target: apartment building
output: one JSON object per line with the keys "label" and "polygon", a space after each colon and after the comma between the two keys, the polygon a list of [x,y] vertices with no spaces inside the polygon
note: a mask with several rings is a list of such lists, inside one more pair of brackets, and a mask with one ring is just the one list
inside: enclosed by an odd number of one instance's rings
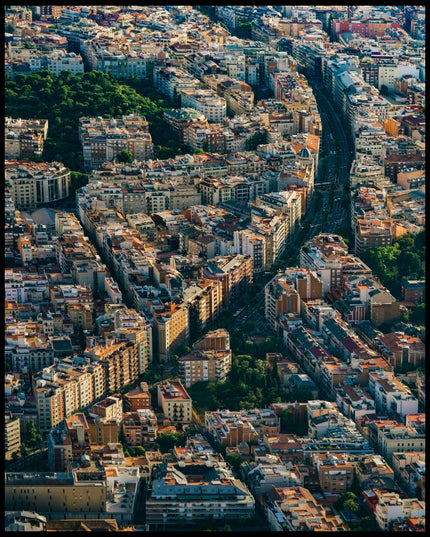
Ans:
{"label": "apartment building", "polygon": [[355,236],[354,251],[358,256],[370,249],[374,249],[389,246],[391,245],[396,234],[396,223],[390,218],[385,219],[369,216],[362,218],[357,218],[355,222]]}
{"label": "apartment building", "polygon": [[18,453],[20,449],[21,444],[20,421],[19,417],[13,417],[12,413],[8,412],[5,412],[4,435],[5,459],[8,460],[12,459],[13,453]]}
{"label": "apartment building", "polygon": [[21,160],[25,158],[30,160],[36,155],[41,156],[43,151],[44,141],[46,140],[48,129],[48,120],[44,119],[16,119],[9,117],[5,117],[5,160]]}
{"label": "apartment building", "polygon": [[225,99],[219,96],[211,90],[197,89],[192,90],[180,89],[179,94],[181,102],[181,107],[189,107],[194,109],[203,114],[210,123],[221,123],[226,116],[227,110],[227,104]]}
{"label": "apartment building", "polygon": [[117,444],[119,441],[119,423],[114,419],[99,417],[95,417],[90,414],[87,418],[88,428],[88,432],[91,444],[94,445],[102,446],[110,444]]}
{"label": "apartment building", "polygon": [[338,531],[340,524],[336,517],[329,517],[324,508],[314,497],[307,488],[299,486],[292,487],[273,487],[271,491],[266,494],[264,498],[264,510],[268,520],[269,526],[272,531],[324,531],[329,532]]}
{"label": "apartment building", "polygon": [[180,380],[187,389],[196,382],[203,381],[222,382],[226,381],[231,368],[231,351],[229,345],[229,335],[227,331],[223,329],[207,332],[206,336],[194,344],[191,352],[179,358],[178,364]]}
{"label": "apartment building", "polygon": [[233,234],[233,242],[235,251],[240,254],[251,256],[252,260],[252,268],[254,274],[263,272],[265,269],[265,258],[266,260],[265,247],[266,244],[264,238],[259,234],[246,229],[242,230],[235,230]]}
{"label": "apartment building", "polygon": [[182,107],[178,109],[172,109],[163,113],[163,118],[172,128],[177,134],[180,139],[184,141],[184,133],[187,127],[195,123],[199,123],[207,121],[204,115],[193,108]]}
{"label": "apartment building", "polygon": [[124,410],[128,412],[135,412],[141,409],[151,409],[151,399],[147,383],[142,381],[137,387],[123,395],[124,406]]}
{"label": "apartment building", "polygon": [[86,170],[90,171],[104,163],[112,160],[123,150],[130,151],[135,159],[139,161],[143,161],[153,156],[153,148],[152,139],[148,129],[148,122],[143,116],[139,116],[135,114],[130,114],[121,118],[105,119],[101,117],[82,117],[79,121],[79,139],[82,145],[83,150],[84,164]]}
{"label": "apartment building", "polygon": [[180,381],[166,381],[164,384],[158,385],[157,390],[158,405],[162,410],[166,418],[170,420],[173,423],[179,423],[184,424],[191,423],[192,417],[192,400]]}
{"label": "apartment building", "polygon": [[373,492],[376,496],[376,504],[374,508],[374,513],[377,524],[382,531],[392,531],[394,522],[399,522],[406,518],[420,518],[425,516],[425,503],[415,498],[401,498],[398,493],[373,489]]}
{"label": "apartment building", "polygon": [[200,521],[211,519],[224,521],[252,517],[255,511],[255,504],[254,499],[245,485],[239,480],[235,478],[223,463],[206,461],[200,462],[190,462],[181,461],[158,466],[152,485],[152,490],[146,501],[146,508],[147,522],[151,529],[173,527],[180,521],[185,524],[190,523],[195,526]]}
{"label": "apartment building", "polygon": [[100,363],[104,371],[104,385],[105,393],[115,393],[121,390],[125,385],[136,381],[140,373],[139,368],[139,354],[137,346],[132,341],[121,339],[116,335],[107,334],[106,339],[85,350],[84,355],[88,357],[93,361]]}
{"label": "apartment building", "polygon": [[243,467],[243,471],[250,490],[255,497],[270,491],[274,487],[278,487],[299,486],[303,484],[303,480],[299,475],[297,467],[287,468],[278,456],[273,454],[268,454],[264,456],[256,456],[253,463],[245,463]]}
{"label": "apartment building", "polygon": [[101,364],[87,364],[82,358],[77,357],[64,360],[45,368],[33,376],[33,392],[35,397],[40,433],[48,432],[59,425],[63,419],[69,417],[78,411],[89,406],[93,401],[105,395],[104,371]]}
{"label": "apartment building", "polygon": [[107,493],[104,472],[100,472],[92,479],[83,477],[76,473],[58,473],[54,474],[38,473],[5,473],[5,511],[29,510],[37,512],[49,519],[62,517],[71,518],[83,518],[83,515],[96,518],[106,512]]}
{"label": "apartment building", "polygon": [[41,163],[17,161],[10,161],[6,166],[6,173],[5,178],[6,182],[9,186],[9,191],[14,204],[17,209],[26,210],[33,210],[44,204],[61,200],[68,197],[71,181],[70,171],[59,162]]}
{"label": "apartment building", "polygon": [[425,434],[423,430],[409,426],[395,424],[381,425],[377,431],[377,446],[378,450],[387,462],[391,465],[394,453],[402,453],[414,451],[425,451]]}
{"label": "apartment building", "polygon": [[300,250],[300,266],[309,268],[316,271],[322,282],[323,287],[322,291],[324,294],[332,288],[339,287],[341,283],[342,267],[339,257],[344,256],[348,253],[348,247],[340,236],[329,234],[319,234],[303,246]]}
{"label": "apartment building", "polygon": [[67,433],[63,426],[63,421],[62,424],[57,428],[51,430],[48,434],[47,440],[48,448],[48,459],[50,471],[55,472],[64,472],[69,468],[73,458],[72,447],[72,442],[70,437]]}
{"label": "apartment building", "polygon": [[357,478],[361,486],[365,487],[370,481],[376,477],[381,477],[384,479],[394,479],[394,471],[380,455],[365,455],[361,460],[357,462],[355,469]]}
{"label": "apartment building", "polygon": [[356,421],[367,415],[372,415],[376,412],[374,399],[368,394],[364,388],[354,386],[342,385],[336,389],[336,403],[338,404],[339,408],[347,417]]}
{"label": "apartment building", "polygon": [[393,367],[401,367],[406,364],[418,366],[425,360],[425,346],[420,338],[400,332],[392,332],[387,334],[381,334],[378,338],[378,348],[381,353]]}
{"label": "apartment building", "polygon": [[265,287],[265,318],[275,330],[278,325],[279,316],[283,313],[293,313],[300,314],[300,296],[293,284],[289,281],[285,275],[276,275]]}
{"label": "apartment building", "polygon": [[130,76],[135,76],[139,78],[145,78],[147,71],[147,62],[156,55],[153,52],[145,49],[141,42],[131,39],[133,38],[114,40],[106,36],[99,35],[95,38],[89,39],[85,41],[82,51],[87,61],[93,70],[100,71],[111,75],[117,78],[126,78]]}
{"label": "apartment building", "polygon": [[223,298],[222,282],[207,278],[202,278],[195,281],[188,281],[187,286],[182,292],[183,300],[189,310],[189,323],[190,337],[200,334],[206,327],[217,319],[222,310]]}
{"label": "apartment building", "polygon": [[320,487],[324,493],[335,494],[341,494],[351,490],[356,465],[349,463],[347,454],[323,453],[312,453],[312,460],[318,472]]}
{"label": "apartment building", "polygon": [[127,445],[135,447],[136,446],[151,446],[156,440],[158,432],[157,416],[150,408],[143,408],[135,411],[131,411],[123,413],[122,429]]}
{"label": "apartment building", "polygon": [[222,285],[222,297],[223,305],[226,306],[235,301],[251,285],[253,280],[252,257],[248,255],[240,254],[235,255],[233,254],[228,256],[217,256],[206,263],[203,267],[203,275],[207,278],[213,280],[220,281]]}
{"label": "apartment building", "polygon": [[226,410],[221,411],[205,412],[205,429],[213,436],[214,440],[225,446],[236,446],[243,442],[251,443],[259,440],[259,435],[252,423],[239,413]]}
{"label": "apartment building", "polygon": [[424,299],[425,295],[425,280],[407,280],[402,283],[402,292],[403,298],[405,302],[412,302],[416,304],[420,303]]}
{"label": "apartment building", "polygon": [[382,413],[389,412],[394,412],[404,417],[408,414],[414,414],[418,412],[418,401],[407,387],[396,378],[385,373],[378,374],[376,373],[369,373],[369,386],[372,385],[372,391],[374,394],[376,408]]}
{"label": "apartment building", "polygon": [[165,304],[164,307],[153,311],[154,321],[154,328],[153,333],[155,348],[158,352],[160,361],[165,361],[169,360],[174,349],[182,343],[186,344],[189,338],[190,325],[189,322],[189,309],[185,303],[177,304]]}
{"label": "apartment building", "polygon": [[[175,67],[167,67],[157,66],[154,68],[153,79],[155,88],[159,89],[161,93],[165,94],[173,101],[179,99],[180,92],[184,90],[189,90],[193,91],[199,87],[199,81],[182,69]],[[207,117],[203,111],[191,106],[189,107],[195,109]],[[182,102],[181,105],[181,109],[188,108],[186,104]]]}
{"label": "apartment building", "polygon": [[106,419],[111,420],[115,420],[119,425],[122,420],[123,406],[123,402],[122,397],[118,394],[114,394],[116,395],[111,395],[104,399],[92,405],[92,409],[90,414],[95,416],[99,416]]}

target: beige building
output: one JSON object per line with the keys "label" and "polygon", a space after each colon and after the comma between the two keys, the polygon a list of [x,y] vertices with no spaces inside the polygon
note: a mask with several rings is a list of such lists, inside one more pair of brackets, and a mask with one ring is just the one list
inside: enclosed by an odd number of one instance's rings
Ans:
{"label": "beige building", "polygon": [[153,312],[154,318],[154,338],[156,346],[158,345],[159,360],[163,362],[169,360],[175,347],[183,343],[186,344],[189,338],[189,311],[186,304],[166,304],[163,310],[156,310]]}
{"label": "beige building", "polygon": [[241,294],[247,291],[248,287],[252,284],[253,278],[253,264],[252,257],[248,255],[238,254],[239,255],[219,256],[207,262],[203,268],[203,273],[206,278],[217,280],[222,283],[222,295],[223,305],[226,306],[238,299]]}
{"label": "beige building", "polygon": [[11,413],[5,412],[4,436],[5,456],[5,460],[11,459],[14,452],[19,452],[20,447],[21,443],[20,426],[20,420],[17,416],[15,419]]}
{"label": "beige building", "polygon": [[337,531],[340,524],[336,517],[329,517],[325,510],[324,506],[317,502],[308,489],[300,486],[292,487],[273,487],[272,491],[268,493],[271,502],[265,504],[265,512],[268,520],[269,526],[272,531],[319,531],[332,532]]}
{"label": "beige building", "polygon": [[106,399],[104,399],[94,404],[92,408],[91,414],[105,418],[109,420],[115,420],[119,425],[122,421],[123,407],[123,402],[121,396],[118,394],[108,396]]}
{"label": "beige building", "polygon": [[401,498],[397,493],[377,490],[374,490],[378,498],[378,501],[375,507],[375,518],[377,523],[381,530],[386,531],[392,530],[394,521],[401,521],[405,518],[420,518],[425,516],[425,502],[420,501],[415,498]]}
{"label": "beige building", "polygon": [[70,171],[60,163],[56,162],[46,163],[41,163],[18,161],[6,161],[6,183],[9,184],[9,190],[12,199],[17,209],[26,210],[35,209],[43,204],[57,201],[68,197],[71,181]]}
{"label": "beige building", "polygon": [[16,160],[20,160],[26,158],[32,159],[35,155],[41,156],[43,151],[43,146],[47,136],[48,126],[48,119],[14,119],[10,117],[5,117],[5,159]]}
{"label": "beige building", "polygon": [[148,130],[148,122],[144,117],[133,114],[120,118],[106,119],[99,117],[95,118],[84,117],[80,118],[79,125],[79,138],[82,144],[84,161],[84,165],[87,170],[91,170],[115,158],[123,150],[130,151],[135,159],[139,161],[143,161],[153,156],[153,150],[152,137]]}
{"label": "beige building", "polygon": [[312,456],[318,472],[319,481],[322,491],[331,494],[341,494],[351,490],[354,474],[354,465],[348,462],[348,458],[346,454],[322,453],[317,453]]}
{"label": "beige building", "polygon": [[158,405],[161,407],[164,414],[172,423],[191,423],[192,417],[192,400],[180,381],[166,381],[166,383],[158,386]]}
{"label": "beige building", "polygon": [[229,333],[224,329],[220,329],[210,332],[193,346],[193,351],[180,358],[178,363],[180,380],[187,389],[196,382],[203,381],[221,382],[226,381],[231,368],[231,352],[229,342]]}
{"label": "beige building", "polygon": [[58,514],[61,513],[61,518],[83,518],[83,514],[90,517],[95,518],[106,511],[106,493],[105,472],[103,471],[93,480],[79,478],[77,474],[65,474],[5,473],[5,511],[29,510],[37,512],[48,518],[58,518]]}
{"label": "beige building", "polygon": [[66,418],[70,417],[76,412],[88,406],[95,400],[105,395],[104,371],[102,365],[97,363],[83,365],[69,358],[45,368],[33,376],[33,392],[35,396],[39,427],[41,433],[47,432],[56,427]]}

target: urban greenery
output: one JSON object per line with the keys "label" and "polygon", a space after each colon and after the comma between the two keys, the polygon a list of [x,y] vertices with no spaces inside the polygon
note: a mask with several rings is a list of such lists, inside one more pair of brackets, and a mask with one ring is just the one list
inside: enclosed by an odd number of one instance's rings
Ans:
{"label": "urban greenery", "polygon": [[380,281],[397,299],[401,299],[401,285],[404,280],[413,279],[423,279],[425,275],[424,265],[425,259],[425,229],[419,232],[407,234],[396,240],[393,245],[369,250],[363,253],[361,256],[364,262],[369,266],[373,273]]}
{"label": "urban greenery", "polygon": [[33,73],[29,75],[17,74],[13,80],[5,75],[5,115],[13,117],[48,119],[49,124],[48,135],[44,145],[43,157],[45,161],[60,161],[68,168],[77,172],[84,172],[82,151],[78,136],[79,118],[87,116],[118,117],[131,113],[143,115],[147,119],[157,157],[164,158],[174,157],[178,152],[186,152],[189,147],[180,143],[171,129],[163,120],[163,112],[174,106],[154,91],[148,79],[141,80],[130,78],[127,82],[114,79],[111,75],[97,71],[91,71],[74,75],[69,71],[62,71],[58,76],[48,70]]}

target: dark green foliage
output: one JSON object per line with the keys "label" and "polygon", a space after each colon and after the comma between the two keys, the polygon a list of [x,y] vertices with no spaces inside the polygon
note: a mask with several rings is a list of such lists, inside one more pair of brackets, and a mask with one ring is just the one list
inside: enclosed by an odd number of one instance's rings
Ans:
{"label": "dark green foliage", "polygon": [[116,80],[111,75],[96,71],[74,74],[69,71],[63,71],[58,76],[48,71],[40,71],[27,76],[18,73],[12,81],[6,74],[5,81],[5,114],[12,117],[33,118],[47,118],[49,123],[48,136],[45,142],[43,157],[45,161],[60,160],[67,168],[84,173],[81,147],[78,138],[79,117],[89,116],[118,117],[131,113],[138,113],[147,119],[154,144],[160,146],[160,155],[164,158],[174,156],[179,151],[186,150],[186,146],[177,141],[173,133],[163,120],[163,112],[173,105],[156,93],[148,80],[141,81],[131,78],[130,82],[136,89],[123,81]]}
{"label": "dark green foliage", "polygon": [[36,442],[36,429],[35,424],[33,420],[29,420],[27,423],[26,428],[26,443],[30,446],[34,446]]}
{"label": "dark green foliage", "polygon": [[231,465],[234,471],[238,472],[240,468],[242,461],[241,457],[236,453],[231,453],[229,454],[228,454],[224,457],[225,461]]}
{"label": "dark green foliage", "polygon": [[242,39],[251,39],[252,29],[252,22],[242,22],[237,25],[234,32],[234,35]]}
{"label": "dark green foliage", "polygon": [[256,133],[247,140],[245,144],[245,149],[248,150],[256,150],[258,146],[258,145],[267,143],[267,131],[262,131],[264,132],[258,132]]}
{"label": "dark green foliage", "polygon": [[126,150],[122,150],[116,157],[116,160],[121,163],[128,163],[132,162],[133,158],[133,156],[132,152]]}
{"label": "dark green foliage", "polygon": [[411,233],[399,238],[393,245],[369,250],[365,252],[361,256],[363,260],[372,270],[375,275],[381,282],[397,299],[401,299],[401,282],[408,279],[420,279],[424,278],[424,270],[423,263],[425,259],[425,248],[424,244],[425,236],[425,229],[417,233]]}
{"label": "dark green foliage", "polygon": [[410,322],[416,325],[420,326],[424,326],[425,324],[425,304],[424,302],[419,304],[414,308],[410,314],[409,318]]}
{"label": "dark green foliage", "polygon": [[308,423],[307,419],[302,420],[295,416],[294,415],[292,409],[284,409],[281,414],[280,418],[280,422],[281,432],[287,434],[294,434],[298,436],[306,436],[308,433]]}
{"label": "dark green foliage", "polygon": [[359,509],[359,503],[358,498],[356,494],[352,492],[346,492],[341,494],[337,501],[334,503],[334,507],[338,510],[343,510],[349,513],[357,513]]}
{"label": "dark green foliage", "polygon": [[163,453],[168,453],[175,446],[185,446],[186,440],[186,435],[173,432],[158,435],[156,440],[155,447],[159,449]]}
{"label": "dark green foliage", "polygon": [[[272,402],[289,401],[306,401],[312,397],[310,392],[304,391],[300,392],[291,391],[279,385],[279,375],[277,367],[271,368],[266,360],[248,354],[240,355],[232,355],[232,367],[227,382],[220,382],[200,381],[191,386],[188,391],[193,400],[193,405],[197,412],[211,411],[222,408],[227,408],[234,410],[268,407]],[[241,349],[245,349],[244,344]]]}

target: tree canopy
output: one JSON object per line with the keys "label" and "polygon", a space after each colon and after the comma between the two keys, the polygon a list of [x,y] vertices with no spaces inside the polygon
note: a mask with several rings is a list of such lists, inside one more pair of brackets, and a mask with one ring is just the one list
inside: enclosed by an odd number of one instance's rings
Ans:
{"label": "tree canopy", "polygon": [[401,282],[408,279],[420,279],[424,278],[425,273],[423,264],[425,259],[425,229],[417,233],[406,234],[395,241],[393,245],[369,250],[365,252],[361,256],[363,260],[372,270],[375,275],[381,282],[396,298],[401,299]]}
{"label": "tree canopy", "polygon": [[43,157],[45,161],[58,160],[71,170],[84,172],[81,146],[78,137],[79,118],[99,116],[112,118],[134,113],[144,116],[147,120],[154,145],[162,149],[170,143],[164,155],[165,158],[175,155],[181,145],[170,128],[163,120],[164,111],[172,108],[172,104],[154,92],[149,80],[139,80],[131,78],[126,81],[114,79],[111,75],[97,71],[73,74],[69,71],[62,71],[58,76],[48,70],[33,73],[29,75],[17,74],[13,80],[6,75],[5,80],[5,115],[17,118],[35,118],[48,119],[49,124],[47,140],[44,145]]}

